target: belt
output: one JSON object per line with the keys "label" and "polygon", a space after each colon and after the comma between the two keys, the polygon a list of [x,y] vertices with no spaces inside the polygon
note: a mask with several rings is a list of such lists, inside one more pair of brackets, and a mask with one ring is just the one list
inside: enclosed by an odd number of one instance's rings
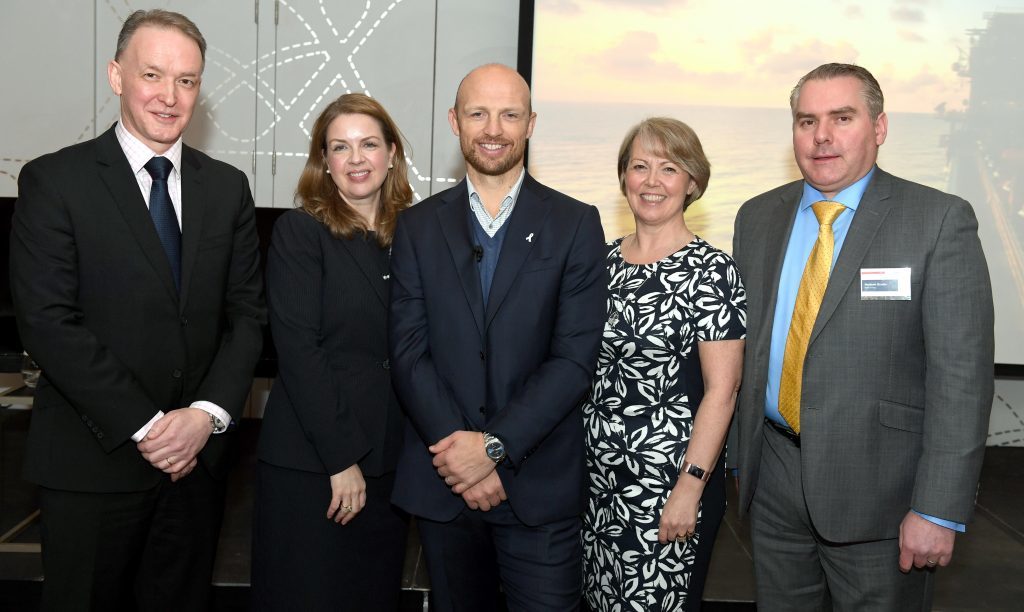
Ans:
{"label": "belt", "polygon": [[795,445],[796,447],[800,447],[801,444],[800,439],[800,435],[790,429],[779,424],[766,417],[764,418],[765,424],[771,427],[775,431]]}

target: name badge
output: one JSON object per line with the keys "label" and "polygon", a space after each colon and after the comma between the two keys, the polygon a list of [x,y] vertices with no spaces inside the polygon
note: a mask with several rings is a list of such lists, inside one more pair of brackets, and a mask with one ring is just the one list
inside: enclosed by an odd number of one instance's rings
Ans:
{"label": "name badge", "polygon": [[860,274],[861,300],[911,300],[911,268],[861,268]]}

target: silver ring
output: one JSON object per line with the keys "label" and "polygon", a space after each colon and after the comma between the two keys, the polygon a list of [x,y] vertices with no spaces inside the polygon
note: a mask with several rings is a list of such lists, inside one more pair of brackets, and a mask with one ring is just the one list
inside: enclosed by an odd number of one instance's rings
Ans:
{"label": "silver ring", "polygon": [[445,484],[448,486],[452,486],[452,482],[450,481],[451,477],[450,476],[446,476],[444,479]]}
{"label": "silver ring", "polygon": [[171,457],[165,457],[165,462],[167,463],[167,467],[171,467],[172,466],[172,462],[170,458]]}
{"label": "silver ring", "polygon": [[934,560],[929,559],[929,560],[926,561],[927,565],[933,567],[938,563]]}

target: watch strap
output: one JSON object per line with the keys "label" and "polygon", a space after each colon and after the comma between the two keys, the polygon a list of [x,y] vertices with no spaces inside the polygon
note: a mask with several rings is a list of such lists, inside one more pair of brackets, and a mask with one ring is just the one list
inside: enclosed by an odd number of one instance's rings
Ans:
{"label": "watch strap", "polygon": [[681,472],[685,473],[697,478],[702,481],[707,482],[710,477],[710,472],[705,470],[699,466],[684,460]]}

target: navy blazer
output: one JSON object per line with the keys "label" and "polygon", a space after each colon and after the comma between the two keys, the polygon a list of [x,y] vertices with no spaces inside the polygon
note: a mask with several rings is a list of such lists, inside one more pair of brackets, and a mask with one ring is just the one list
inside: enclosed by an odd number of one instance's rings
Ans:
{"label": "navy blazer", "polygon": [[410,421],[398,467],[394,503],[414,514],[442,522],[454,518],[466,504],[437,477],[427,446],[458,430],[489,431],[504,440],[509,458],[497,469],[512,508],[523,524],[536,525],[578,515],[584,504],[584,445],[580,403],[588,391],[596,365],[607,299],[604,237],[597,210],[542,185],[526,175],[508,227],[485,311],[470,224],[466,181],[431,197],[400,215],[393,246],[389,349],[396,388]]}

